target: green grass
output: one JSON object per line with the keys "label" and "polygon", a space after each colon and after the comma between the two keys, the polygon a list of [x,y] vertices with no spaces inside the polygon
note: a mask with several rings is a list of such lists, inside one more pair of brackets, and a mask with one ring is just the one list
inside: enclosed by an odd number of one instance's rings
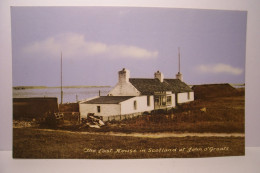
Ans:
{"label": "green grass", "polygon": [[[238,155],[245,155],[244,146],[244,138],[240,137],[194,137],[174,138],[176,137],[155,139],[149,138],[127,137],[120,137],[116,136],[73,133],[54,131],[46,131],[30,128],[22,128],[18,129],[13,129],[13,158],[77,158],[100,159],[121,159],[126,158],[130,159],[137,158],[154,158],[197,157],[233,156]],[[189,148],[194,149],[189,152]],[[212,151],[208,149],[215,149]],[[166,152],[162,151],[169,150]],[[181,150],[185,148],[182,152]],[[95,152],[90,152],[91,150]]]}

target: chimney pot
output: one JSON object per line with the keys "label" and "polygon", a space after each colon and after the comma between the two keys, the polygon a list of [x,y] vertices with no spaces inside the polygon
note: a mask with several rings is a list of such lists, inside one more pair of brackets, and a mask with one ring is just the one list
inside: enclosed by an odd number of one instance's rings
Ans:
{"label": "chimney pot", "polygon": [[164,78],[164,75],[158,70],[155,74],[154,72],[154,76],[155,80],[156,78],[160,80],[160,82],[163,82]]}

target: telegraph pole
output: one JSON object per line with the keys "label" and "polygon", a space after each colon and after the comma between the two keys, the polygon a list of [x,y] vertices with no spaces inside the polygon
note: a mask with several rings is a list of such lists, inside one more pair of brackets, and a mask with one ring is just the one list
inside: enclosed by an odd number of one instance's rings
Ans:
{"label": "telegraph pole", "polygon": [[61,53],[61,105],[63,102],[63,93],[62,80],[62,51]]}
{"label": "telegraph pole", "polygon": [[178,71],[180,74],[180,47],[178,47],[178,56],[179,62],[178,67]]}

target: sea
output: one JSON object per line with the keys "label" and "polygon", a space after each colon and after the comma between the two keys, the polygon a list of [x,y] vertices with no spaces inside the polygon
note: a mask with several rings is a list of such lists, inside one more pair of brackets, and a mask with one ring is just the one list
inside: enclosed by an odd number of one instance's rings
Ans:
{"label": "sea", "polygon": [[[112,88],[112,87],[107,86],[105,87],[69,87],[63,88],[63,103],[74,103],[80,101],[97,96],[99,96],[99,92],[101,96],[106,96],[108,93]],[[41,97],[57,97],[58,99],[59,104],[61,100],[61,89],[59,88],[45,87],[47,88],[35,88],[17,89],[13,89],[13,98],[22,98]]]}

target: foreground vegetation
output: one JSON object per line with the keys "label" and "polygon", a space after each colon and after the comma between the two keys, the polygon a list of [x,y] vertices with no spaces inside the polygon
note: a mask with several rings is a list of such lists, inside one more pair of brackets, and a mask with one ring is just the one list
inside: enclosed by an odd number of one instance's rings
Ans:
{"label": "foreground vegetation", "polygon": [[62,125],[55,128],[59,129],[77,131],[105,132],[109,132],[110,131],[114,132],[135,133],[135,132],[139,133],[172,132],[190,132],[203,133],[207,132],[218,133],[244,133],[245,129],[244,103],[244,95],[238,95],[236,96],[222,97],[207,99],[200,100],[196,100],[192,102],[180,105],[177,109],[173,109],[166,111],[159,111],[130,119],[119,121],[113,121],[108,123],[100,129],[91,128],[87,127],[82,128],[81,129],[82,125]]}
{"label": "foreground vegetation", "polygon": [[104,135],[100,135],[76,133],[72,133],[56,131],[48,131],[30,128],[21,128],[19,129],[13,128],[13,158],[80,158],[103,159],[141,158],[157,158],[190,157],[203,157],[226,156],[245,155],[244,146],[244,137],[195,137],[175,138],[175,137],[155,139],[151,138],[129,137],[124,137]]}

